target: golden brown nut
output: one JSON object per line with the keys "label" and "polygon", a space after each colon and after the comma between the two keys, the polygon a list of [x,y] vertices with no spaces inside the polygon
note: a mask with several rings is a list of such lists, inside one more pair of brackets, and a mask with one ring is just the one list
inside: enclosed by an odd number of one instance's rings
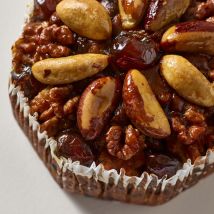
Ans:
{"label": "golden brown nut", "polygon": [[124,82],[123,91],[123,99],[126,113],[132,122],[140,131],[146,135],[156,138],[164,138],[171,134],[169,122],[163,110],[158,102],[147,81],[145,77],[137,70],[130,70],[127,74]]}
{"label": "golden brown nut", "polygon": [[97,40],[103,40],[107,39],[111,36],[112,30],[112,25],[110,17],[107,11],[106,10],[98,1],[94,0],[63,0],[57,5],[56,10],[58,15],[63,22],[73,31],[77,33],[82,36]]}
{"label": "golden brown nut", "polygon": [[139,152],[141,148],[143,148],[144,141],[144,137],[142,136],[140,136],[140,134],[138,130],[133,128],[132,125],[130,125],[126,128],[125,133],[125,142],[124,146],[122,140],[123,130],[121,126],[112,126],[108,131],[106,134],[107,149],[109,153],[109,154],[123,160],[129,160]]}
{"label": "golden brown nut", "polygon": [[103,77],[94,81],[86,88],[81,97],[79,103],[77,114],[77,120],[79,129],[82,135],[86,140],[90,140],[94,139],[99,136],[99,135],[108,121],[111,114],[114,110],[117,104],[120,90],[120,86],[119,82],[115,79],[111,77]]}
{"label": "golden brown nut", "polygon": [[204,53],[212,55],[214,55],[214,23],[203,21],[195,21],[191,22],[188,22],[180,23],[168,29],[164,34],[162,38],[161,43],[162,48],[166,51],[174,52],[175,51],[185,52],[196,53]]}
{"label": "golden brown nut", "polygon": [[179,95],[183,97],[187,100],[198,105],[209,107],[214,106],[214,85],[210,83],[202,73],[193,65],[186,59],[183,57],[176,55],[167,55],[163,57],[161,65],[161,71],[164,77],[168,83]]}
{"label": "golden brown nut", "polygon": [[78,54],[80,55],[68,56],[70,57],[56,58],[52,58],[43,60],[38,62],[34,64],[32,68],[32,72],[35,78],[39,81],[45,84],[51,84],[49,85],[60,84],[65,84],[70,83],[84,79],[93,75],[106,68],[108,64],[108,57],[107,55],[97,54]]}
{"label": "golden brown nut", "polygon": [[154,31],[158,31],[159,30],[163,27],[168,24],[172,21],[182,16],[190,4],[190,0],[151,0],[147,14],[145,25],[146,30]]}

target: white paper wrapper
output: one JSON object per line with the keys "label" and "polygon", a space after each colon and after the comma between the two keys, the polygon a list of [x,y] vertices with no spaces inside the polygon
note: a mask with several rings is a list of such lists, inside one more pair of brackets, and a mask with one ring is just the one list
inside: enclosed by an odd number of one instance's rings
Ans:
{"label": "white paper wrapper", "polygon": [[161,179],[154,175],[150,175],[145,171],[140,177],[132,176],[126,176],[123,169],[119,173],[115,170],[105,170],[101,164],[97,166],[94,162],[90,167],[81,166],[79,162],[72,162],[72,160],[57,156],[55,152],[57,144],[53,138],[49,138],[45,132],[41,133],[39,124],[37,120],[37,115],[30,115],[28,101],[21,90],[10,83],[9,88],[9,93],[15,117],[26,134],[29,138],[37,152],[42,159],[57,182],[66,190],[71,192],[75,192],[91,196],[107,199],[112,199],[126,202],[151,205],[161,204],[169,200],[184,190],[190,187],[199,181],[204,176],[214,171],[214,150],[208,149],[206,156],[198,157],[193,165],[189,159],[184,165],[182,169],[178,170],[176,174],[173,177],[169,178],[164,177]]}

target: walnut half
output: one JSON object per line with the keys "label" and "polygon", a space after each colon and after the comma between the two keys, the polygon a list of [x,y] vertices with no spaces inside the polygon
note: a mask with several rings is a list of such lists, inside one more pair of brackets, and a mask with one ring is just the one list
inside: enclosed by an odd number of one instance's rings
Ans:
{"label": "walnut half", "polygon": [[71,122],[74,117],[75,110],[77,106],[79,101],[79,97],[77,96],[73,97],[69,97],[73,94],[71,92],[73,87],[69,86],[65,86],[63,87],[57,87],[49,88],[49,87],[41,91],[30,103],[30,108],[31,106],[30,113],[33,115],[36,111],[38,114],[38,119],[40,123],[41,124],[40,129],[41,132],[46,131],[49,137],[50,136],[54,136],[61,130],[63,130],[71,127],[72,122]]}
{"label": "walnut half", "polygon": [[140,135],[139,131],[138,130],[133,128],[130,124],[126,129],[125,132],[125,143],[123,146],[121,143],[122,139],[123,131],[122,127],[118,126],[112,126],[109,130],[106,135],[107,149],[108,151],[111,155],[123,160],[128,160],[130,159],[138,153],[143,146],[144,142],[144,136]]}

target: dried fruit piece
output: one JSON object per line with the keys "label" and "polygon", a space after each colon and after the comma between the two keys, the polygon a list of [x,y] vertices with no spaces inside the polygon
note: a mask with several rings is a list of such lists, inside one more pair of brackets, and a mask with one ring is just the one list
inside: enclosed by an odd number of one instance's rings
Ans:
{"label": "dried fruit piece", "polygon": [[17,73],[14,71],[11,73],[13,84],[18,85],[22,88],[21,89],[24,93],[24,95],[30,99],[34,98],[45,86],[36,80],[32,74],[32,72],[31,68],[27,66],[27,67],[22,68],[22,72],[21,73]]}
{"label": "dried fruit piece", "polygon": [[163,57],[161,65],[161,71],[164,77],[168,83],[179,95],[183,97],[187,100],[198,105],[209,107],[214,106],[214,87],[198,69],[194,66],[186,59],[183,57],[175,55],[167,55]]}
{"label": "dried fruit piece", "polygon": [[177,159],[169,157],[169,156],[161,154],[149,154],[146,159],[147,161],[147,172],[152,173],[156,175],[160,178],[161,178],[166,175],[169,178],[176,174],[177,170],[181,167],[181,164]]}
{"label": "dried fruit piece", "polygon": [[131,29],[137,26],[141,21],[143,17],[148,1],[149,0],[118,0],[119,9],[122,23],[123,28],[126,29]]}
{"label": "dried fruit piece", "polygon": [[33,65],[32,70],[34,77],[39,81],[45,84],[51,84],[49,85],[60,84],[65,84],[70,83],[84,79],[93,75],[106,68],[108,64],[108,57],[107,55],[97,54],[78,54],[80,55],[68,56],[70,57],[54,58],[46,59],[38,62]]}
{"label": "dried fruit piece", "polygon": [[154,31],[158,31],[159,30],[163,27],[168,24],[172,21],[182,16],[190,4],[190,0],[182,0],[184,1],[178,0],[151,0],[147,14],[146,18],[145,25],[146,30]]}
{"label": "dried fruit piece", "polygon": [[118,126],[112,126],[106,134],[107,149],[109,153],[109,154],[123,160],[128,160],[135,156],[138,151],[139,153],[140,148],[143,148],[144,139],[142,135],[141,137],[140,134],[138,130],[133,128],[130,124],[126,129],[125,134],[125,143],[126,144],[122,145],[122,139],[123,131],[122,127]]}
{"label": "dried fruit piece", "polygon": [[120,92],[120,86],[119,81],[115,79],[110,77],[103,77],[94,81],[86,88],[81,97],[79,103],[77,114],[78,127],[83,137],[87,140],[92,140],[99,136],[99,135],[108,121],[111,114],[116,107]]}
{"label": "dried fruit piece", "polygon": [[168,29],[164,34],[161,41],[161,45],[164,50],[173,52],[174,51],[187,52],[194,53],[198,53],[198,52],[207,54],[214,55],[214,24],[210,22],[202,21],[191,21],[193,22],[188,22],[180,23]]}
{"label": "dried fruit piece", "polygon": [[80,135],[76,133],[69,130],[68,131],[64,131],[63,133],[59,135],[57,139],[58,145],[58,154],[66,158],[70,158],[73,161],[80,161],[81,164],[89,166],[90,165],[91,165],[94,159],[94,157],[89,145],[86,144]]}
{"label": "dried fruit piece", "polygon": [[113,64],[126,71],[130,69],[136,68],[137,69],[143,69],[148,67],[155,63],[155,62],[158,58],[159,54],[159,44],[154,41],[145,31],[142,30],[138,31],[127,31],[129,32],[124,31],[119,34],[114,41],[112,49],[112,55],[113,55],[111,59],[113,63]]}
{"label": "dried fruit piece", "polygon": [[128,116],[134,125],[142,132],[146,135],[156,138],[164,138],[171,134],[169,122],[163,110],[158,102],[147,81],[145,77],[137,70],[130,70],[127,74],[124,82],[123,91],[123,99],[127,116]]}
{"label": "dried fruit piece", "polygon": [[62,0],[57,6],[56,10],[58,15],[63,22],[73,31],[77,33],[82,36],[97,40],[103,40],[107,39],[111,36],[112,30],[112,25],[110,17],[107,11],[106,10],[98,1],[94,0]]}

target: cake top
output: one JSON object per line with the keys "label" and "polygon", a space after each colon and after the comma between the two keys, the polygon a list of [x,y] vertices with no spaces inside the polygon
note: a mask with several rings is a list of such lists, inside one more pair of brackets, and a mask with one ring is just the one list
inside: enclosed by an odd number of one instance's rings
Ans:
{"label": "cake top", "polygon": [[49,137],[55,138],[58,143],[57,154],[64,157],[88,166],[94,161],[98,164],[102,163],[106,169],[125,169],[127,175],[140,176],[142,172],[147,171],[161,177],[165,175],[169,177],[173,175],[188,158],[194,161],[198,157],[205,154],[208,148],[213,147],[214,141],[214,91],[212,83],[214,79],[214,20],[211,16],[214,12],[214,1],[165,0],[51,0],[39,1],[35,0],[33,13],[29,21],[25,25],[22,35],[13,46],[13,65],[12,80],[15,85],[20,86],[29,102],[31,115],[36,115],[40,125],[40,132],[46,131]]}

